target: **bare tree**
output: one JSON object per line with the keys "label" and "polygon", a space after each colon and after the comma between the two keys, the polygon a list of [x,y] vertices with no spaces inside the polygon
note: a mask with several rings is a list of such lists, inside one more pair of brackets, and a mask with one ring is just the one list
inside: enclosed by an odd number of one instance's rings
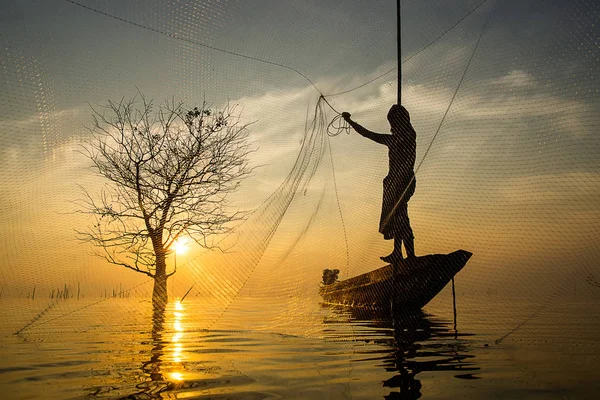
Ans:
{"label": "bare tree", "polygon": [[176,240],[183,235],[188,236],[205,248],[211,247],[211,237],[231,230],[231,222],[242,217],[242,213],[227,210],[226,198],[250,171],[247,162],[249,151],[247,125],[243,125],[233,114],[234,108],[227,106],[224,110],[215,112],[204,104],[200,107],[186,108],[183,103],[168,102],[154,109],[152,101],[147,101],[141,93],[137,98],[120,100],[93,110],[92,140],[84,148],[84,154],[92,161],[94,170],[108,181],[98,196],[93,196],[83,188],[85,198],[80,201],[81,211],[92,216],[93,222],[85,231],[79,232],[80,238],[98,247],[98,254],[110,262],[154,278],[153,304],[164,306],[167,300],[167,279],[177,271],[167,271],[166,256],[172,252]]}

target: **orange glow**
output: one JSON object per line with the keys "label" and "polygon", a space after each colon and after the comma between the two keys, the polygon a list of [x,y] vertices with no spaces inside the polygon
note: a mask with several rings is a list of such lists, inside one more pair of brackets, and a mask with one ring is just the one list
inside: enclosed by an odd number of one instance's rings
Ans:
{"label": "orange glow", "polygon": [[173,245],[176,253],[181,254],[185,253],[187,250],[188,240],[183,238],[180,238],[175,241]]}

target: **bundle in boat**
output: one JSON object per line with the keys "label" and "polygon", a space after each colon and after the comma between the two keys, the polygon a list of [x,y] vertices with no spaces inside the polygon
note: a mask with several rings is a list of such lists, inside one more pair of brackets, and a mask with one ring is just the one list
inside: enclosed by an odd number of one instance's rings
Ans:
{"label": "bundle in boat", "polygon": [[329,303],[381,309],[393,308],[407,310],[419,310],[432,300],[452,279],[466,264],[472,253],[463,250],[459,250],[449,254],[433,254],[400,261],[349,279],[321,285],[320,293],[325,302]]}

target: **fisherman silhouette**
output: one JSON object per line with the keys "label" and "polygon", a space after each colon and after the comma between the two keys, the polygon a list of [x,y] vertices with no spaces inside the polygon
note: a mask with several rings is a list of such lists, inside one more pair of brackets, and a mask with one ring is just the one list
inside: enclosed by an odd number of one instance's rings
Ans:
{"label": "fisherman silhouette", "polygon": [[404,107],[395,104],[390,109],[387,116],[391,129],[391,135],[371,132],[351,119],[351,115],[345,111],[342,116],[356,132],[365,137],[388,147],[389,153],[389,169],[388,174],[383,181],[383,200],[379,228],[379,232],[383,234],[385,240],[394,239],[394,249],[392,253],[380,258],[386,262],[395,263],[403,259],[401,247],[403,242],[408,259],[415,258],[414,237],[408,215],[408,201],[414,193],[416,185],[416,180],[413,172],[416,155],[416,133],[410,122],[410,115]]}

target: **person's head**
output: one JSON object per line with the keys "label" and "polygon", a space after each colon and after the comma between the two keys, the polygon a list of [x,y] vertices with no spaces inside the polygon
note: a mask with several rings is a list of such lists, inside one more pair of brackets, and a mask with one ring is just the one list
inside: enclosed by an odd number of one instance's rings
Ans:
{"label": "person's head", "polygon": [[394,104],[390,109],[387,115],[388,122],[390,123],[392,133],[398,133],[404,129],[410,126],[410,117],[409,113],[402,105]]}

